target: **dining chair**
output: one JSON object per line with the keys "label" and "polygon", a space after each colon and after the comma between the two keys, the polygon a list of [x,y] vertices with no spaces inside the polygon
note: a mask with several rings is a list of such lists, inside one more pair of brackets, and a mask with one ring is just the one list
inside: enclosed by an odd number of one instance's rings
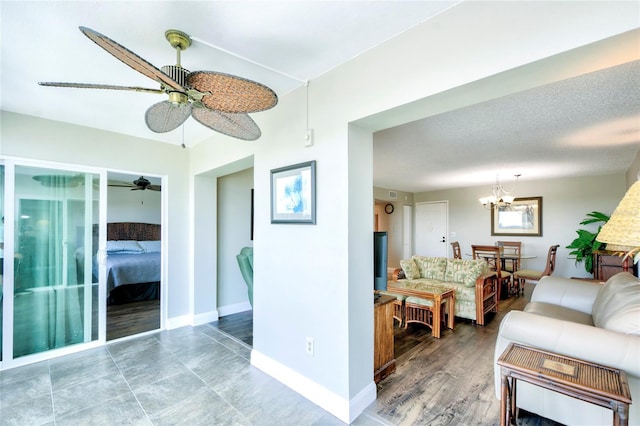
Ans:
{"label": "dining chair", "polygon": [[453,249],[453,258],[458,259],[462,259],[461,251],[460,246],[458,241],[450,242]]}
{"label": "dining chair", "polygon": [[495,244],[502,248],[502,258],[503,270],[513,273],[520,268],[520,258],[521,252],[522,242],[518,241],[499,241]]}
{"label": "dining chair", "polygon": [[546,261],[546,265],[543,271],[527,269],[516,270],[513,274],[513,279],[518,281],[518,288],[521,288],[524,293],[524,284],[528,281],[539,281],[542,277],[550,275],[554,272],[556,261],[556,255],[559,245],[553,245],[549,248]]}
{"label": "dining chair", "polygon": [[473,259],[482,259],[488,262],[490,269],[495,272],[498,280],[497,292],[497,296],[500,301],[501,298],[502,287],[504,283],[507,294],[509,291],[512,273],[502,270],[501,253],[500,247],[488,245],[472,245],[472,255]]}

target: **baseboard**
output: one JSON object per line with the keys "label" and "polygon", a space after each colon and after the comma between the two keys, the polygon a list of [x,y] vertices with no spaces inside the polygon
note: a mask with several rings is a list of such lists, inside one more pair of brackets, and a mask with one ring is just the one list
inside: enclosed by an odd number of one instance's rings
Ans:
{"label": "baseboard", "polygon": [[192,325],[195,326],[206,324],[211,322],[218,321],[219,317],[219,313],[218,310],[215,310],[211,311],[195,315],[194,316]]}
{"label": "baseboard", "polygon": [[166,325],[166,329],[169,330],[178,328],[186,326],[191,326],[193,318],[191,315],[184,315],[180,316],[171,318],[167,318]]}
{"label": "baseboard", "polygon": [[219,307],[217,310],[206,312],[192,316],[186,315],[167,319],[167,329],[173,329],[185,326],[197,326],[216,321],[221,317],[253,309],[248,301],[241,303]]}
{"label": "baseboard", "polygon": [[259,352],[254,349],[251,353],[251,364],[257,368],[268,374],[347,424],[351,424],[371,403],[375,401],[377,389],[373,381],[351,400],[347,400],[304,376],[277,362]]}
{"label": "baseboard", "polygon": [[250,310],[252,310],[251,304],[247,301],[231,305],[219,306],[217,310],[220,317],[221,317]]}

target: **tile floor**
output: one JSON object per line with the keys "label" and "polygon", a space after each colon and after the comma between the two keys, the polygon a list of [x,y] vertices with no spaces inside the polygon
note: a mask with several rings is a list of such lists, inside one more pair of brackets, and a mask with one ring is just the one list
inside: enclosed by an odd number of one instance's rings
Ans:
{"label": "tile floor", "polygon": [[[31,365],[0,372],[0,425],[178,425],[343,425],[341,421],[272,378],[249,364],[251,347],[209,325],[186,327],[113,343],[103,347]],[[372,413],[365,412],[357,418],[353,425],[389,425],[390,423]]]}

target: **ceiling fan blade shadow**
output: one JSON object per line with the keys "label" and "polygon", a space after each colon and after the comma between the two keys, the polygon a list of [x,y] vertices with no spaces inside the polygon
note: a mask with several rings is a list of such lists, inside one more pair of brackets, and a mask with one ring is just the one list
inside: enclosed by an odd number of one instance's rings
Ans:
{"label": "ceiling fan blade shadow", "polygon": [[129,91],[142,92],[158,94],[162,94],[165,92],[163,90],[157,89],[146,88],[131,86],[107,85],[103,84],[81,83],[55,82],[39,82],[38,84],[42,86],[53,87],[76,88],[101,89]]}
{"label": "ceiling fan blade shadow", "polygon": [[178,127],[188,118],[191,113],[191,106],[187,103],[177,104],[167,101],[164,101],[157,103],[148,108],[145,114],[145,121],[149,129],[157,133],[163,133],[171,131]]}
{"label": "ceiling fan blade shadow", "polygon": [[232,75],[210,71],[194,71],[187,76],[187,86],[203,93],[211,93],[202,97],[202,102],[208,109],[229,113],[246,113],[263,111],[274,107],[278,101],[277,96],[273,90],[263,84]]}
{"label": "ceiling fan blade shadow", "polygon": [[261,131],[255,122],[249,115],[242,113],[231,114],[212,110],[200,107],[193,107],[191,113],[193,118],[200,123],[209,128],[223,134],[240,139],[252,141],[258,139],[261,135]]}
{"label": "ceiling fan blade shadow", "polygon": [[123,46],[106,36],[96,31],[86,27],[80,26],[79,28],[82,33],[112,55],[135,70],[171,89],[182,92],[186,92],[186,88],[184,87],[147,61]]}
{"label": "ceiling fan blade shadow", "polygon": [[76,187],[84,184],[84,175],[72,175],[56,174],[54,175],[36,175],[31,177],[42,185],[48,187],[64,187],[68,188],[72,187]]}

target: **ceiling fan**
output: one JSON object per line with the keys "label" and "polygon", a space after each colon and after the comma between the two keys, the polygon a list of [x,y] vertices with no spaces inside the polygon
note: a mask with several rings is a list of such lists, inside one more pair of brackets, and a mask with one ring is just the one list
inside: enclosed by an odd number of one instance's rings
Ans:
{"label": "ceiling fan", "polygon": [[151,182],[143,176],[140,176],[138,179],[134,180],[132,184],[124,182],[109,182],[107,186],[116,187],[124,187],[131,188],[131,190],[146,190],[161,191],[161,185],[157,185],[151,184]]}
{"label": "ceiling fan", "polygon": [[163,94],[168,94],[168,100],[157,103],[148,108],[145,114],[145,120],[149,129],[157,133],[168,132],[178,127],[190,116],[203,125],[225,135],[246,140],[257,140],[261,135],[260,129],[248,113],[263,111],[272,108],[277,104],[278,98],[274,91],[263,84],[237,76],[213,71],[197,71],[191,72],[183,68],[180,63],[180,53],[191,45],[191,38],[184,32],[172,29],[165,32],[165,37],[172,47],[176,49],[177,58],[176,65],[167,65],[159,69],[141,57],[104,35],[90,28],[79,26],[80,31],[99,46],[130,67],[160,84],[160,89],[99,84],[54,82],[38,82],[43,86],[121,90]]}

